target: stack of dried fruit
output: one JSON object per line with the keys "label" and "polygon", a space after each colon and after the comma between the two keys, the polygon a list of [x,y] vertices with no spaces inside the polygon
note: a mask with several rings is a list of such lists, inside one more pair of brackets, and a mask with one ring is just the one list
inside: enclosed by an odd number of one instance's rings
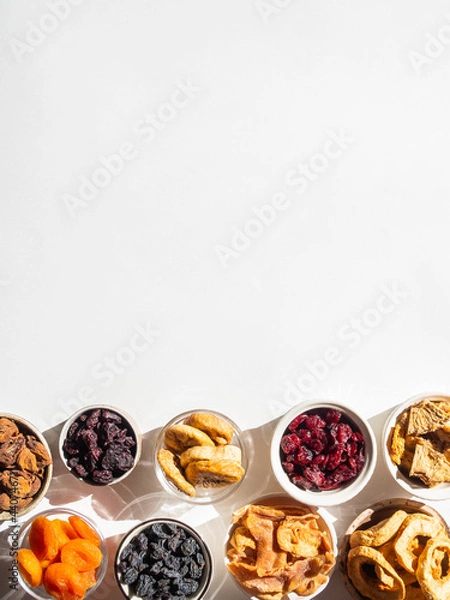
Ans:
{"label": "stack of dried fruit", "polygon": [[399,468],[402,473],[416,482],[430,488],[440,484],[450,482],[450,399],[446,397],[435,397],[431,396],[423,399],[402,411],[397,418],[394,426],[391,430],[388,443],[388,449],[391,459]]}
{"label": "stack of dried fruit", "polygon": [[345,563],[346,572],[354,587],[363,597],[373,600],[382,600],[386,599],[399,600],[415,599],[420,600],[444,600],[450,598],[450,540],[447,530],[437,517],[419,512],[409,513],[399,508],[389,516],[380,520],[367,529],[356,529],[349,537]]}
{"label": "stack of dried fruit", "polygon": [[293,484],[302,489],[313,491],[335,490],[355,479],[362,469],[365,463],[365,438],[355,425],[342,411],[335,409],[316,409],[299,414],[288,426],[281,440],[280,456],[283,469]]}
{"label": "stack of dried fruit", "polygon": [[73,474],[87,482],[99,485],[106,485],[114,482],[118,478],[129,472],[135,464],[137,441],[136,433],[128,421],[115,411],[104,408],[95,408],[81,413],[70,425],[62,444],[62,450],[68,466]]}
{"label": "stack of dried fruit", "polygon": [[241,480],[245,472],[242,463],[242,455],[240,447],[231,443],[235,432],[233,426],[228,422],[214,414],[199,412],[190,414],[179,423],[172,424],[164,430],[163,439],[163,447],[158,450],[157,457],[158,462],[165,476],[180,490],[192,498],[196,495],[196,487],[207,488],[216,488],[236,483]]}
{"label": "stack of dried fruit", "polygon": [[30,434],[30,430],[19,422],[13,419],[2,417],[0,421],[0,511],[11,511],[15,510],[19,512],[29,505],[41,488],[47,469],[53,462],[48,451],[35,435]]}
{"label": "stack of dried fruit", "polygon": [[286,505],[248,504],[233,514],[233,524],[230,534],[227,550],[228,568],[242,587],[251,595],[264,600],[280,600],[292,592],[302,596],[310,596],[318,591],[320,587],[328,582],[328,576],[335,563],[333,544],[329,533],[320,521],[319,516],[308,508],[300,505]]}
{"label": "stack of dried fruit", "polygon": [[210,564],[210,560],[208,552],[199,539],[188,527],[172,520],[157,520],[144,526],[118,551],[117,566],[117,576],[120,584],[128,586],[134,595],[140,598],[150,599],[154,598],[183,600],[195,594],[196,598],[202,597],[209,582],[208,576]]}
{"label": "stack of dried fruit", "polygon": [[41,514],[33,520],[28,533],[28,547],[23,547],[18,550],[18,560],[19,570],[23,578],[31,587],[35,588],[43,585],[48,594],[58,600],[78,600],[84,598],[87,591],[97,583],[97,571],[104,558],[101,548],[101,541],[99,535],[84,519],[77,515],[70,515],[67,520],[59,518],[51,519]]}

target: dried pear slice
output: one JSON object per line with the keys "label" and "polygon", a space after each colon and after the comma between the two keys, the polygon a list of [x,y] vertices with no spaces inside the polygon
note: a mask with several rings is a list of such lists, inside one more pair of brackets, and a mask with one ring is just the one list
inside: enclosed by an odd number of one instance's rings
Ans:
{"label": "dried pear slice", "polygon": [[238,462],[229,460],[206,460],[204,461],[195,461],[188,464],[185,470],[185,475],[187,479],[192,485],[206,488],[211,487],[221,487],[227,485],[236,483],[241,479],[244,474],[244,469]]}
{"label": "dried pear slice", "polygon": [[362,596],[371,600],[404,600],[405,596],[405,586],[403,581],[395,570],[379,551],[372,547],[361,546],[357,546],[349,550],[347,561],[347,572],[355,588],[360,592]]}
{"label": "dried pear slice", "polygon": [[423,592],[428,600],[442,600],[450,597],[450,572],[449,568],[450,560],[450,540],[441,538],[429,540],[419,557],[416,575]]}
{"label": "dried pear slice", "polygon": [[183,468],[187,466],[191,462],[201,460],[233,460],[240,463],[241,461],[241,449],[237,446],[229,444],[230,445],[224,445],[212,447],[208,446],[194,446],[184,451],[180,456],[180,463]]}
{"label": "dried pear slice", "polygon": [[214,447],[215,445],[213,441],[206,433],[195,427],[185,424],[176,424],[171,426],[165,431],[163,439],[166,448],[177,454],[178,454],[193,446],[209,446]]}
{"label": "dried pear slice", "polygon": [[196,493],[195,488],[187,481],[177,464],[175,455],[169,450],[163,448],[158,451],[157,459],[163,471],[169,480],[170,480],[183,492],[192,498]]}
{"label": "dried pear slice", "polygon": [[230,443],[234,434],[234,430],[233,426],[215,415],[208,413],[191,413],[184,421],[185,424],[195,427],[206,433],[215,443],[221,445]]}
{"label": "dried pear slice", "polygon": [[431,516],[419,513],[412,513],[406,518],[394,542],[394,547],[398,562],[408,572],[413,573],[417,570],[418,556],[423,549],[425,543],[423,539],[429,538],[434,538],[445,532],[443,525],[435,518]]}

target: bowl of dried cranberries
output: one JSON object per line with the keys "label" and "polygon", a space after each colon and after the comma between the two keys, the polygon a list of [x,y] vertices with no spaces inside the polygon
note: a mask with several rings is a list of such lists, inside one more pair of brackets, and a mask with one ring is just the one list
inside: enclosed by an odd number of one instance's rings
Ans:
{"label": "bowl of dried cranberries", "polygon": [[204,597],[210,586],[213,574],[213,564],[211,552],[203,539],[192,527],[178,520],[169,518],[157,518],[148,520],[132,528],[122,539],[117,550],[115,560],[115,578],[126,599],[169,598],[185,598],[191,600],[199,600]]}
{"label": "bowl of dried cranberries", "polygon": [[121,409],[107,405],[96,405],[83,408],[72,415],[63,426],[60,436],[60,454],[65,465],[75,477],[91,485],[108,485],[118,483],[128,476],[135,467],[139,460],[141,452],[141,438],[137,425],[132,418]]}
{"label": "bowl of dried cranberries", "polygon": [[375,468],[377,451],[375,436],[368,422],[349,407],[344,405],[325,401],[309,401],[294,407],[279,419],[274,431],[271,443],[271,464],[276,478],[285,491],[298,501],[323,506],[332,506],[346,502],[360,492],[369,481]]}

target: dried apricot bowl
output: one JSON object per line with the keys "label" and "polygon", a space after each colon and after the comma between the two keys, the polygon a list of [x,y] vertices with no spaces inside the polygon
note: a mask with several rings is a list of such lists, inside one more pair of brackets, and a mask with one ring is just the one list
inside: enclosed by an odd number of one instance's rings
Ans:
{"label": "dried apricot bowl", "polygon": [[179,499],[201,504],[212,503],[223,499],[236,490],[245,477],[248,459],[244,435],[236,424],[223,414],[207,409],[198,409],[185,412],[175,417],[162,428],[156,441],[154,457],[157,477],[164,489]]}
{"label": "dried apricot bowl", "polygon": [[337,542],[335,530],[325,510],[303,504],[284,494],[275,494],[254,500],[234,511],[226,542],[225,553],[225,562],[227,569],[240,590],[252,598],[267,598],[269,595],[297,600],[301,597],[313,598],[321,593],[327,586],[336,564]]}
{"label": "dried apricot bowl", "polygon": [[24,418],[12,414],[0,413],[0,521],[10,520],[14,522],[16,518],[22,516],[35,509],[45,496],[52,478],[53,466],[51,451],[43,434],[32,424]]}
{"label": "dried apricot bowl", "polygon": [[22,526],[19,532],[17,558],[20,584],[28,594],[39,600],[53,599],[62,600],[70,596],[71,600],[82,600],[98,588],[106,572],[108,560],[106,542],[100,531],[91,520],[75,511],[60,508],[44,511],[36,515]]}
{"label": "dried apricot bowl", "polygon": [[394,481],[411,495],[430,501],[450,499],[450,397],[437,393],[417,395],[398,405],[390,414],[385,423],[382,439],[384,461]]}
{"label": "dried apricot bowl", "polygon": [[448,598],[450,584],[448,575],[450,554],[449,529],[443,517],[433,508],[420,501],[402,498],[392,498],[375,503],[361,512],[348,527],[341,541],[338,559],[339,570],[348,591],[354,600],[366,600],[368,596],[372,598]]}
{"label": "dried apricot bowl", "polygon": [[87,406],[73,414],[65,423],[61,431],[59,444],[60,454],[63,462],[71,473],[80,480],[92,485],[107,485],[119,483],[132,472],[140,459],[142,443],[138,427],[134,420],[123,410],[113,406],[100,404],[102,405]]}
{"label": "dried apricot bowl", "polygon": [[348,406],[328,401],[309,401],[294,407],[281,417],[276,425],[272,438],[270,452],[272,469],[277,481],[288,494],[298,501],[313,505],[332,506],[347,502],[363,489],[370,479],[375,468],[377,451],[375,436],[368,422]]}
{"label": "dried apricot bowl", "polygon": [[209,548],[200,535],[190,526],[178,520],[167,518],[155,518],[144,522],[130,530],[123,538],[117,550],[114,567],[116,580],[123,595],[128,599],[160,597],[186,598],[190,600],[200,600],[205,597],[213,576],[213,562]]}

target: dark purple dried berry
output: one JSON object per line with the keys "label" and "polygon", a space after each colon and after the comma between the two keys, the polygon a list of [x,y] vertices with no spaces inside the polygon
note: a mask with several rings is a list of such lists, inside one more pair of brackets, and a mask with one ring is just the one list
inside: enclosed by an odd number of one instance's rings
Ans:
{"label": "dark purple dried berry", "polygon": [[98,484],[105,485],[112,483],[114,479],[113,475],[111,471],[107,469],[98,469],[100,470],[95,470],[92,474],[92,480],[93,482]]}

